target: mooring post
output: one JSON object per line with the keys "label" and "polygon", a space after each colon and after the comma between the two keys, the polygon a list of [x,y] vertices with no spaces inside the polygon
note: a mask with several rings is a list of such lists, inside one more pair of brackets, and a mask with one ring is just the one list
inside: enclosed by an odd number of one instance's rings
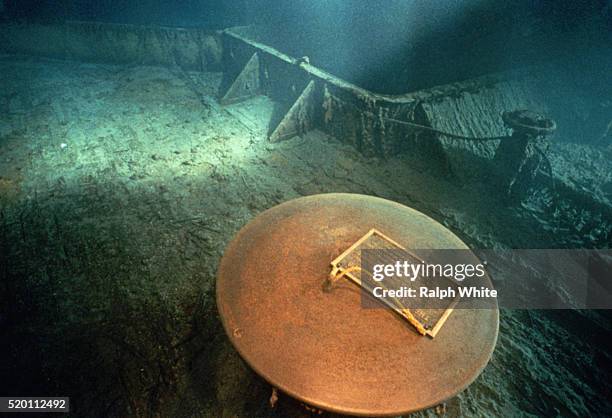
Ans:
{"label": "mooring post", "polygon": [[511,136],[502,140],[496,151],[494,158],[495,166],[499,173],[500,181],[506,196],[515,199],[520,199],[528,190],[536,176],[542,162],[545,157],[541,146],[546,137],[556,129],[556,125],[554,121],[534,112],[526,110],[503,112],[502,119],[505,125],[512,130]]}

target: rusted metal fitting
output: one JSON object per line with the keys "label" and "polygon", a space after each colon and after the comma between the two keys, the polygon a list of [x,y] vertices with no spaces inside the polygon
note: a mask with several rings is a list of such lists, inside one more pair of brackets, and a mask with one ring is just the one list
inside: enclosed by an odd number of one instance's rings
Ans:
{"label": "rusted metal fitting", "polygon": [[494,159],[496,169],[498,173],[499,182],[502,186],[505,195],[513,200],[520,200],[534,184],[537,173],[546,158],[545,148],[549,147],[546,138],[556,130],[556,122],[538,113],[527,110],[517,110],[502,113],[502,119],[506,127],[512,129],[512,136],[502,140],[496,151]]}

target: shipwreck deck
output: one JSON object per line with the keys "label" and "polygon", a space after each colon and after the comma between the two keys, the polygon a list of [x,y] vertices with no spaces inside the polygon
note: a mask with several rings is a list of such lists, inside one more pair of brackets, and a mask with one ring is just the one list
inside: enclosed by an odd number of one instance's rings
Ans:
{"label": "shipwreck deck", "polygon": [[[380,196],[414,207],[448,226],[471,246],[543,247],[561,245],[570,233],[553,229],[528,211],[515,211],[497,199],[486,184],[442,177],[418,156],[402,155],[383,161],[376,157],[366,158],[354,148],[316,130],[280,143],[271,143],[266,139],[274,104],[263,95],[235,105],[220,106],[215,99],[221,78],[219,73],[186,72],[160,67],[99,65],[5,55],[0,57],[0,284],[0,322],[29,324],[27,328],[10,328],[5,338],[11,342],[2,373],[20,377],[10,390],[34,390],[51,395],[73,394],[75,413],[85,415],[241,416],[274,414],[266,406],[270,388],[246,368],[223,334],[214,305],[214,275],[223,249],[236,231],[258,213],[278,203],[302,195],[329,192],[353,192]],[[592,367],[592,358],[609,358],[598,333],[573,339],[567,336],[582,329],[571,325],[577,313],[560,320],[556,314],[503,312],[499,345],[488,368],[467,391],[449,402],[448,409],[457,414],[513,415],[536,410],[586,416],[610,407],[597,385],[606,382],[605,370]],[[285,400],[278,406],[287,414],[300,414],[301,407]],[[595,317],[590,326],[601,327]]]}

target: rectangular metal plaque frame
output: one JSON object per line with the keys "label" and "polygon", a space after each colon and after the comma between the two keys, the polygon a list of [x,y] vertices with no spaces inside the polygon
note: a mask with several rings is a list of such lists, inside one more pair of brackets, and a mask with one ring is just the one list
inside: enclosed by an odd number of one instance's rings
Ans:
{"label": "rectangular metal plaque frame", "polygon": [[[405,253],[416,262],[425,263],[423,259],[394,240],[373,227],[362,237],[331,262],[333,276],[339,275],[345,276],[362,288],[372,291],[372,287],[361,279],[363,273],[373,276],[371,272],[362,270],[361,259],[361,251],[365,249],[389,249],[400,250]],[[422,334],[434,338],[440,330],[453,311],[460,298],[456,296],[445,309],[409,309],[402,305],[400,300],[387,298],[377,300],[386,305],[416,328]],[[377,286],[384,287],[380,281]]]}

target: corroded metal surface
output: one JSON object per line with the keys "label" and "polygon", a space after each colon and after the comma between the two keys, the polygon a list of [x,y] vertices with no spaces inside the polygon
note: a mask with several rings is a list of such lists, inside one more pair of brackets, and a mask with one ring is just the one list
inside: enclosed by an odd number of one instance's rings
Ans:
{"label": "corroded metal surface", "polygon": [[258,54],[254,53],[220,100],[221,104],[225,105],[234,103],[249,99],[261,93],[260,59]]}
{"label": "corroded metal surface", "polygon": [[538,113],[528,110],[514,110],[514,111],[502,113],[502,119],[505,125],[515,131],[525,135],[534,136],[532,137],[550,135],[557,129],[557,125],[554,120],[546,118],[546,117]]}
{"label": "corroded metal surface", "polygon": [[[500,184],[507,196],[515,200],[521,200],[537,182],[537,174],[542,166],[550,168],[550,164],[546,159],[546,150],[549,146],[546,137],[552,134],[556,128],[556,123],[540,114],[529,110],[517,110],[502,113],[502,120],[507,127],[512,129],[512,136],[502,140],[496,151],[494,160],[500,180]],[[551,178],[553,173],[549,173]]]}
{"label": "corroded metal surface", "polygon": [[308,128],[316,127],[329,135],[351,144],[366,155],[392,156],[408,150],[412,153],[427,157],[431,164],[438,164],[441,169],[447,169],[446,156],[440,143],[435,136],[420,129],[405,125],[384,122],[383,118],[393,118],[417,123],[430,124],[418,104],[422,101],[422,97],[387,95],[374,93],[339,78],[309,63],[308,58],[294,58],[256,40],[260,38],[255,27],[239,27],[224,30],[225,78],[233,78],[244,65],[247,59],[255,52],[260,54],[265,81],[265,93],[286,112],[304,90],[310,81],[314,81],[317,93],[312,105],[315,109],[317,114]]}
{"label": "corroded metal surface", "polygon": [[217,304],[228,336],[241,355],[254,370],[280,390],[311,405],[336,412],[360,415],[397,415],[433,406],[455,395],[469,385],[485,367],[495,346],[499,320],[498,310],[456,309],[435,339],[420,336],[411,326],[388,310],[361,309],[359,288],[348,282],[329,293],[323,291],[323,285],[330,270],[330,262],[372,228],[384,231],[408,248],[436,248],[459,249],[467,248],[455,235],[430,218],[405,206],[379,198],[348,194],[325,194],[292,200],[264,212],[243,228],[229,245],[219,267],[217,285]]}
{"label": "corroded metal surface", "polygon": [[196,28],[185,28],[148,25],[138,25],[88,21],[68,21],[61,23],[13,23],[0,21],[0,51],[3,53],[46,57],[76,61],[123,65],[159,65],[173,68],[178,66],[185,71],[221,71],[223,67],[222,57],[223,53],[222,36],[219,31]]}
{"label": "corroded metal surface", "polygon": [[532,137],[551,135],[556,129],[556,123],[552,120],[538,113],[527,110],[517,110],[515,111],[507,111],[502,114],[502,119],[505,125],[520,134]]}

